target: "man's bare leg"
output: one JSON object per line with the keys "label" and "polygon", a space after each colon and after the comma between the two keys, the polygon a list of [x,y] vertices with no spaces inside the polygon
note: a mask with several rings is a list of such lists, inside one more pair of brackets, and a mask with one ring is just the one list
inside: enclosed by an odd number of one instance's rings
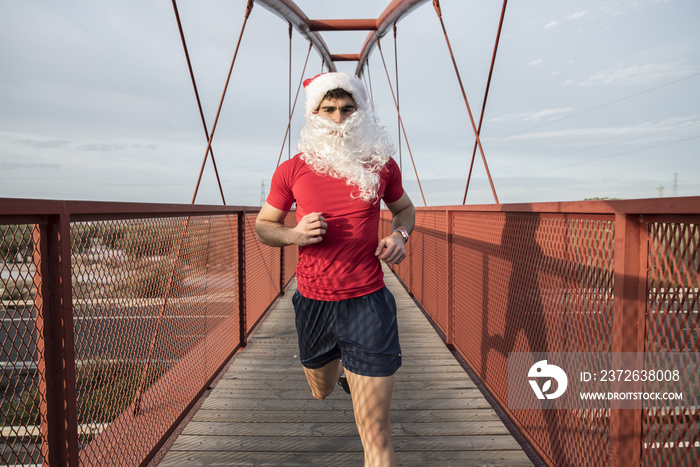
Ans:
{"label": "man's bare leg", "polygon": [[313,397],[320,400],[324,399],[332,393],[336,386],[338,379],[343,373],[344,369],[339,358],[318,369],[311,369],[304,367],[304,371],[309,385],[311,389]]}
{"label": "man's bare leg", "polygon": [[350,386],[356,423],[364,449],[365,467],[382,467],[397,466],[391,438],[390,406],[394,383],[394,375],[387,377],[369,377],[356,374],[346,370],[347,379]]}

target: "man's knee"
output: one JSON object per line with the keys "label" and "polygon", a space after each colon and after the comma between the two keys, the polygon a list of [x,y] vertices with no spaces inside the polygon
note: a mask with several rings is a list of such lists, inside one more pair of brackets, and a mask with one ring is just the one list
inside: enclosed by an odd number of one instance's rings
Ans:
{"label": "man's knee", "polygon": [[336,382],[340,372],[342,372],[342,368],[340,367],[339,360],[336,360],[319,369],[313,369],[303,368],[313,397],[318,400],[322,400],[326,398],[332,393],[335,388]]}
{"label": "man's knee", "polygon": [[334,388],[326,389],[328,388],[323,388],[321,389],[317,388],[313,388],[311,389],[313,398],[319,400],[323,400],[329,396],[333,391]]}
{"label": "man's knee", "polygon": [[367,443],[376,448],[384,448],[391,444],[391,425],[387,420],[381,419],[374,419],[367,422],[364,427],[365,437]]}

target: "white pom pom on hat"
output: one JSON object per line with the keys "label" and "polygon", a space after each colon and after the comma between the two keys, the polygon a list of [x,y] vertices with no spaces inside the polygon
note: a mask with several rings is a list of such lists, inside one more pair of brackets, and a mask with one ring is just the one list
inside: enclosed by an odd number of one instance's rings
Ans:
{"label": "white pom pom on hat", "polygon": [[351,94],[358,109],[369,111],[370,109],[366,91],[362,82],[357,78],[343,72],[329,72],[320,74],[303,82],[306,94],[305,115],[307,118],[317,110],[327,92],[334,89],[340,88]]}

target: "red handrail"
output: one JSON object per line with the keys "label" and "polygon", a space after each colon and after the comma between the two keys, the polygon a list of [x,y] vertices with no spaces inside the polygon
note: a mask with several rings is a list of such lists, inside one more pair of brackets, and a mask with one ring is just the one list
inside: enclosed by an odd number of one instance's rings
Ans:
{"label": "red handrail", "polygon": [[[217,206],[34,200],[0,198],[0,225],[7,234],[1,242],[11,250],[25,251],[21,259],[4,257],[1,290],[18,289],[18,282],[27,288],[3,303],[7,323],[2,359],[9,384],[5,391],[2,411],[15,406],[11,413],[25,414],[23,419],[8,417],[3,427],[4,446],[0,458],[3,464],[90,465],[138,465],[149,461],[236,351],[245,345],[249,335],[294,275],[297,248],[276,249],[256,243],[253,222],[259,208]],[[245,287],[249,280],[255,281],[255,287]],[[294,226],[293,214],[286,222]]]}

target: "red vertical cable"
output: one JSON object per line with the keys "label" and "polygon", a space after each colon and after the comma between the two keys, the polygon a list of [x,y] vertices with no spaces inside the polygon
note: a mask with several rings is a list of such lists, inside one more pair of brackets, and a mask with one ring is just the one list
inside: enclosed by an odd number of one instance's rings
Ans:
{"label": "red vertical cable", "polygon": [[374,110],[374,101],[371,76],[370,70],[369,61],[365,61],[365,66],[367,73],[367,79],[366,88],[368,83],[369,85],[368,89],[370,97],[370,101],[372,105],[372,109]]}
{"label": "red vertical cable", "polygon": [[375,122],[378,120],[375,113],[374,100],[372,89],[371,74],[370,75],[369,61],[366,61],[363,66],[363,72],[366,68],[366,74],[362,73],[363,80],[365,85],[365,89],[367,90],[371,109],[374,115]]}
{"label": "red vertical cable", "polygon": [[[202,106],[188,50],[176,2],[176,0],[172,0],[173,7],[182,43],[195,95],[205,134],[208,141],[209,139],[209,133],[204,115]],[[207,155],[211,155],[213,166],[221,195],[223,204],[226,205],[225,199],[213,152],[210,146],[209,151],[205,156],[201,166],[197,184],[198,187],[205,165],[206,165]],[[197,187],[191,203],[194,204],[196,197]]]}
{"label": "red vertical cable", "polygon": [[[296,105],[299,94],[304,77],[305,72],[312,47],[313,43],[309,42],[309,46],[304,66],[302,71],[300,80],[298,85],[294,102],[289,115],[289,119],[281,149],[276,166],[277,167],[279,166],[284,148],[285,143],[289,135],[291,124],[291,122]],[[288,139],[291,141],[291,138]]]}
{"label": "red vertical cable", "polygon": [[[395,72],[396,94],[397,108],[400,108],[399,81],[398,63],[397,40],[397,29],[396,22],[393,26],[394,43],[395,65]],[[402,169],[402,157],[401,134],[401,127],[400,122],[397,121],[398,129],[398,142],[399,164],[401,171]]]}
{"label": "red vertical cable", "polygon": [[499,203],[495,188],[488,166],[480,139],[478,130],[475,123],[468,101],[456,62],[442,17],[439,2],[438,0],[433,0],[433,4],[441,24],[448,49],[452,59],[453,64],[465,103],[467,109],[478,147],[480,151],[484,165],[491,187],[494,198],[496,203]]}
{"label": "red vertical cable", "polygon": [[397,111],[399,121],[406,144],[411,160],[417,180],[422,199],[425,207],[427,205],[422,187],[415,164],[405,130],[401,116],[399,110],[398,105],[391,82],[388,70],[383,54],[381,47],[380,41],[377,39],[377,44],[384,67],[389,85],[392,95]]}
{"label": "red vertical cable", "polygon": [[[496,56],[498,48],[507,4],[507,0],[504,0],[503,4],[498,28],[488,77],[478,127],[478,132],[480,133],[485,112],[485,109],[489,91],[495,63]],[[475,141],[473,149],[470,167],[462,205],[466,205],[466,199],[471,177],[474,162],[477,148],[477,145]]]}
{"label": "red vertical cable", "polygon": [[[210,151],[213,138],[218,122],[229,83],[240,46],[242,37],[253,6],[253,0],[249,0],[247,4],[244,16],[244,19],[235,50],[224,87],[211,132],[208,139],[207,148],[205,155]],[[202,170],[200,172],[192,202],[193,203],[196,198],[202,176],[204,166],[202,166]]]}
{"label": "red vertical cable", "polygon": [[[291,120],[292,110],[292,53],[292,25],[290,21],[289,23],[288,31],[289,37],[289,62],[288,85],[288,111],[289,117]],[[291,157],[291,138],[289,138],[288,143],[288,159],[292,158]]]}
{"label": "red vertical cable", "polygon": [[362,79],[366,90],[367,90],[370,107],[374,113],[374,109],[373,96],[370,95],[368,82],[367,77],[361,70],[362,75]]}

